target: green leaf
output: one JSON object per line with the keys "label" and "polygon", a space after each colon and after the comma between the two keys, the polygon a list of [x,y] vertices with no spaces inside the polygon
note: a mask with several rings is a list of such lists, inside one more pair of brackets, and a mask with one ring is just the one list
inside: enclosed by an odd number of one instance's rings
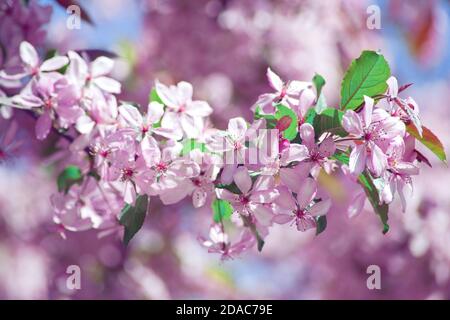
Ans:
{"label": "green leaf", "polygon": [[380,219],[383,224],[383,234],[386,234],[389,230],[388,220],[388,216],[389,206],[385,204],[380,205],[380,200],[378,191],[374,183],[373,179],[368,171],[366,170],[358,178],[359,182],[363,187],[368,198],[377,215],[378,215]]}
{"label": "green leaf", "polygon": [[323,87],[326,83],[325,79],[319,74],[316,73],[313,78],[312,81],[316,89],[317,95],[317,97],[320,97],[321,93]]}
{"label": "green leaf", "polygon": [[59,193],[60,192],[65,191],[63,192],[67,193],[71,186],[76,183],[80,183],[83,179],[83,176],[81,171],[79,167],[73,165],[69,165],[71,166],[66,167],[59,175],[57,178],[57,184]]}
{"label": "green leaf", "polygon": [[442,161],[446,163],[446,156],[444,148],[441,142],[433,132],[427,128],[422,126],[423,133],[421,137],[419,133],[416,128],[413,124],[409,124],[406,128],[407,128],[407,132],[413,136],[430,150]]}
{"label": "green leaf", "polygon": [[231,216],[234,210],[232,206],[228,201],[220,199],[215,199],[212,204],[213,216],[214,222],[218,223],[221,221],[230,219]]}
{"label": "green leaf", "polygon": [[324,132],[330,132],[333,134],[343,137],[347,136],[349,134],[342,128],[342,119],[344,112],[334,108],[326,108],[321,114],[317,114],[313,117],[312,124],[315,130],[316,137],[320,137]]}
{"label": "green leaf", "polygon": [[152,88],[152,89],[149,96],[149,101],[152,102],[157,102],[163,104],[164,104],[158,94],[155,88]]}
{"label": "green leaf", "polygon": [[276,110],[275,118],[278,120],[286,116],[292,119],[289,127],[285,130],[283,132],[283,136],[285,139],[292,140],[297,136],[298,128],[298,118],[295,112],[291,109],[281,104],[276,106],[277,112]]}
{"label": "green leaf", "polygon": [[200,143],[194,139],[188,139],[183,143],[183,147],[181,152],[181,156],[187,155],[189,152],[195,149],[199,149],[203,152],[207,151],[206,150],[206,146],[205,143]]}
{"label": "green leaf", "polygon": [[326,215],[322,215],[324,216],[320,216],[316,217],[316,236],[323,232],[326,229],[327,225],[327,220]]}
{"label": "green leaf", "polygon": [[349,163],[349,155],[348,153],[337,151],[331,158],[336,160],[342,163],[343,164],[348,165]]}
{"label": "green leaf", "polygon": [[134,207],[128,204],[127,203],[124,207],[121,212],[120,220],[120,224],[125,227],[123,242],[126,246],[134,236],[140,229],[144,223],[147,212],[148,202],[148,195],[141,195],[137,197]]}
{"label": "green leaf", "polygon": [[258,105],[255,110],[254,116],[254,120],[264,119],[266,120],[267,128],[267,129],[271,129],[275,128],[277,121],[277,120],[274,115],[265,114],[261,114],[261,109]]}
{"label": "green leaf", "polygon": [[360,57],[353,61],[347,71],[343,79],[341,86],[341,110],[345,110],[349,109],[354,110],[362,104],[364,95],[371,97],[384,93],[388,87],[386,81],[390,76],[390,69],[388,64],[383,55],[373,51],[363,51]]}

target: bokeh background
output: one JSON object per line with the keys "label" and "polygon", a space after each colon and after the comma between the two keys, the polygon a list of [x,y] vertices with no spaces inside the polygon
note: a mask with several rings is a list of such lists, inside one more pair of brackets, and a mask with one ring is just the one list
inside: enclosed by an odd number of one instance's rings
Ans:
{"label": "bokeh background", "polygon": [[[329,299],[450,299],[450,171],[424,149],[434,168],[423,167],[421,175],[414,180],[414,192],[406,212],[402,213],[397,202],[391,205],[389,234],[382,235],[378,219],[368,208],[356,218],[349,219],[344,211],[353,194],[342,180],[321,181],[337,204],[330,210],[327,230],[316,238],[312,232],[301,233],[286,226],[274,226],[262,253],[252,251],[237,259],[221,263],[218,256],[208,254],[197,242],[196,236],[206,233],[211,220],[209,209],[194,210],[188,200],[166,208],[154,200],[144,227],[126,249],[116,237],[98,238],[95,232],[67,233],[67,240],[62,240],[53,224],[49,196],[56,191],[54,160],[45,154],[45,146],[34,140],[32,126],[24,118],[18,134],[22,141],[21,152],[14,160],[0,166],[0,299]],[[107,0],[79,1],[92,20],[91,24],[83,21],[79,30],[66,29],[67,11],[51,0],[36,2],[53,10],[43,45],[63,53],[70,49],[102,49],[117,54],[114,76],[125,85],[120,99],[146,104],[149,91],[156,78],[168,83],[184,80],[193,82],[197,98],[208,100],[215,110],[212,120],[221,129],[230,117],[240,115],[250,119],[250,108],[260,94],[269,90],[265,77],[265,69],[270,66],[285,79],[309,80],[317,71],[328,81],[324,90],[329,106],[338,105],[341,78],[350,61],[364,49],[381,50],[401,84],[414,83],[407,93],[415,98],[421,109],[422,121],[439,136],[448,152],[450,148],[450,54],[449,31],[450,1],[426,0],[276,0]],[[72,264],[80,266],[82,273],[81,290],[67,290],[65,269]],[[381,290],[368,290],[366,268],[373,263],[381,267]],[[378,5],[381,16],[381,30],[372,30],[366,26],[370,5]]]}

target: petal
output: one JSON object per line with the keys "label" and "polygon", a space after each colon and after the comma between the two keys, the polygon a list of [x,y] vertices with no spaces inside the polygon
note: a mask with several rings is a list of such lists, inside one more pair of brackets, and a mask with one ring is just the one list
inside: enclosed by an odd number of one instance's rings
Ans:
{"label": "petal", "polygon": [[358,192],[353,198],[347,210],[348,218],[352,218],[360,214],[364,207],[365,202],[366,200],[366,196],[364,192]]}
{"label": "petal", "polygon": [[121,91],[121,86],[120,82],[108,77],[100,76],[102,77],[95,78],[94,83],[101,89],[107,92],[115,94],[119,94]]}
{"label": "petal", "polygon": [[207,102],[203,101],[194,101],[189,103],[187,107],[185,112],[190,115],[194,117],[204,117],[208,116],[212,113],[212,109]]}
{"label": "petal", "polygon": [[180,201],[188,195],[190,190],[183,184],[175,188],[166,190],[162,192],[159,196],[161,200],[164,205],[168,205],[176,203]]}
{"label": "petal", "polygon": [[114,61],[112,59],[102,56],[94,60],[91,64],[91,74],[92,78],[95,78],[109,74],[113,69],[114,65]]}
{"label": "petal", "polygon": [[268,67],[266,75],[270,85],[273,89],[279,92],[282,91],[284,84],[280,77],[269,68]]}
{"label": "petal", "polygon": [[347,110],[344,115],[342,121],[342,125],[347,132],[351,134],[353,134],[359,136],[363,135],[363,126],[360,118],[357,113],[352,110]]}
{"label": "petal", "polygon": [[40,116],[37,121],[36,124],[35,130],[36,136],[38,140],[42,140],[46,138],[50,131],[52,126],[52,120],[49,112],[46,112]]}
{"label": "petal", "polygon": [[300,208],[301,209],[305,209],[312,201],[317,191],[317,184],[314,179],[310,178],[306,178],[305,180],[300,187],[299,191],[297,193],[297,201]]}
{"label": "petal", "polygon": [[366,164],[366,149],[365,145],[356,145],[353,149],[350,155],[349,164],[349,168],[351,173],[355,175],[358,175],[364,171]]}
{"label": "petal", "polygon": [[309,156],[309,152],[306,146],[305,145],[295,144],[290,144],[289,148],[284,150],[281,155],[281,161],[282,165],[286,165],[289,163],[296,161],[300,162],[308,158]]}
{"label": "petal", "polygon": [[177,88],[178,96],[181,101],[178,102],[180,103],[185,103],[191,101],[193,94],[193,88],[191,84],[185,81],[182,81],[177,84]]}
{"label": "petal", "polygon": [[329,210],[331,207],[332,203],[331,199],[325,199],[327,200],[323,200],[313,205],[314,206],[309,209],[309,212],[313,217],[326,215]]}
{"label": "petal", "polygon": [[336,145],[332,137],[327,137],[329,138],[324,139],[320,145],[319,146],[319,154],[323,157],[327,157],[327,158],[331,156],[335,153],[336,147]]}
{"label": "petal", "polygon": [[144,158],[145,162],[148,166],[152,166],[160,162],[161,160],[161,152],[155,139],[149,135],[145,135],[140,144],[142,157]]}
{"label": "petal", "polygon": [[235,172],[233,177],[234,181],[239,189],[243,194],[247,194],[251,188],[252,186],[252,181],[247,168],[243,166],[241,166]]}
{"label": "petal", "polygon": [[168,87],[156,80],[155,84],[155,88],[159,97],[165,105],[171,108],[178,108],[178,101],[176,93]]}
{"label": "petal", "polygon": [[148,105],[147,111],[146,122],[147,125],[156,123],[160,120],[164,113],[164,107],[161,103],[154,101]]}
{"label": "petal", "polygon": [[369,168],[373,174],[377,177],[379,177],[385,169],[387,165],[387,158],[385,154],[383,152],[378,146],[374,144],[371,148],[371,153],[368,160],[368,164]]}
{"label": "petal", "polygon": [[200,132],[199,128],[196,124],[195,119],[190,116],[186,114],[181,114],[179,118],[180,119],[180,123],[183,130],[188,138],[196,138],[199,136]]}
{"label": "petal", "polygon": [[128,104],[124,104],[124,105],[119,106],[118,111],[121,116],[127,123],[131,127],[140,129],[142,126],[143,119],[141,114],[136,107],[133,106]]}
{"label": "petal", "polygon": [[251,202],[262,203],[272,203],[279,195],[279,191],[276,189],[271,189],[267,190],[252,192],[249,198]]}
{"label": "petal", "polygon": [[391,76],[386,82],[388,85],[388,90],[387,94],[392,98],[397,97],[398,93],[398,84],[397,79],[393,76]]}
{"label": "petal", "polygon": [[373,111],[374,101],[372,98],[365,95],[364,96],[364,101],[365,103],[363,111],[363,117],[365,126],[368,127],[372,122],[372,115]]}
{"label": "petal", "polygon": [[28,42],[27,41],[23,41],[20,45],[20,56],[22,61],[27,65],[32,68],[36,68],[38,66],[39,62],[39,58],[37,52],[33,46]]}
{"label": "petal", "polygon": [[296,192],[299,188],[301,183],[309,174],[313,166],[312,162],[303,162],[292,168],[280,168],[280,177],[283,184],[288,187],[291,191]]}
{"label": "petal", "polygon": [[302,144],[307,145],[308,149],[312,149],[315,145],[315,133],[314,129],[312,125],[308,123],[305,123],[300,126],[300,136],[302,140]]}
{"label": "petal", "polygon": [[229,201],[233,203],[235,203],[239,202],[239,195],[233,193],[225,189],[216,189],[216,194],[219,199],[221,199]]}
{"label": "petal", "polygon": [[40,68],[40,71],[46,72],[47,71],[55,71],[65,66],[69,63],[69,59],[67,57],[63,56],[57,56],[43,62]]}
{"label": "petal", "polygon": [[274,215],[271,209],[264,205],[260,204],[252,204],[250,207],[252,212],[255,216],[259,223],[264,226],[269,226],[272,224],[272,220],[274,216]]}
{"label": "petal", "polygon": [[238,140],[243,139],[247,130],[247,125],[246,121],[242,118],[240,117],[236,117],[238,118],[233,118],[229,120],[228,127],[228,133],[232,136],[233,140]]}
{"label": "petal", "polygon": [[279,196],[275,199],[275,203],[279,205],[281,207],[285,209],[290,210],[292,211],[296,209],[296,205],[295,200],[291,192],[288,188],[283,186],[283,187],[278,188],[279,194]]}
{"label": "petal", "polygon": [[207,198],[207,192],[201,188],[196,188],[192,195],[193,205],[196,208],[202,207],[205,203]]}
{"label": "petal", "polygon": [[175,176],[179,178],[190,178],[198,176],[200,173],[200,168],[198,164],[197,163],[183,160],[176,160],[171,163],[167,171],[167,175],[171,175]]}
{"label": "petal", "polygon": [[293,220],[293,216],[292,215],[284,214],[278,214],[274,216],[273,215],[272,222],[274,223],[281,224],[285,224],[291,222]]}

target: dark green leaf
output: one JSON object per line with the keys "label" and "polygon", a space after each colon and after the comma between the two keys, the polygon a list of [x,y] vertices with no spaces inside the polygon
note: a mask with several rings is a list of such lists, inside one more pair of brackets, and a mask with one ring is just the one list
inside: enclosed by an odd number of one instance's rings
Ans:
{"label": "dark green leaf", "polygon": [[347,71],[343,79],[341,86],[341,110],[345,110],[349,109],[354,110],[362,104],[364,95],[371,97],[384,93],[388,87],[386,81],[390,76],[390,69],[388,64],[383,55],[373,51],[363,51],[360,57],[353,61]]}
{"label": "dark green leaf", "polygon": [[57,181],[58,191],[67,193],[71,186],[76,183],[80,183],[83,179],[83,176],[81,170],[76,166],[71,165],[67,167],[58,175]]}
{"label": "dark green leaf", "polygon": [[275,118],[278,120],[286,116],[292,119],[289,127],[285,130],[283,132],[283,136],[285,139],[292,140],[297,136],[298,128],[298,118],[295,112],[291,109],[283,105],[277,105],[276,108],[277,112],[276,110]]}
{"label": "dark green leaf", "polygon": [[326,229],[327,225],[327,220],[326,215],[322,215],[324,216],[318,216],[316,219],[316,236],[323,232]]}
{"label": "dark green leaf", "polygon": [[316,133],[316,137],[320,137],[324,132],[330,132],[333,134],[343,137],[347,136],[349,134],[343,129],[342,124],[342,118],[344,114],[343,112],[337,109],[333,108],[327,108],[320,114],[316,114],[313,119],[312,123]]}
{"label": "dark green leaf", "polygon": [[120,220],[120,224],[125,227],[123,242],[127,246],[129,242],[140,229],[144,223],[147,212],[148,202],[148,195],[141,195],[137,197],[134,207],[128,204],[127,203],[124,207],[121,212]]}
{"label": "dark green leaf", "polygon": [[214,221],[218,223],[219,222],[221,221],[230,219],[231,216],[234,210],[232,206],[228,201],[220,199],[215,199],[212,204],[213,216]]}

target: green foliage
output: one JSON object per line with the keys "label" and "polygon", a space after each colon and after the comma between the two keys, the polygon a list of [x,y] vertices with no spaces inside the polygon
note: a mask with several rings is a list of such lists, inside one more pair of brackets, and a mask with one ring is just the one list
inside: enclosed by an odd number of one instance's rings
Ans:
{"label": "green foliage", "polygon": [[141,228],[144,222],[147,213],[148,201],[149,200],[147,195],[141,195],[137,197],[134,207],[128,204],[127,203],[124,207],[121,212],[120,220],[120,224],[124,226],[125,230],[123,239],[123,243],[127,246],[129,242],[134,236]]}
{"label": "green foliage", "polygon": [[353,61],[347,71],[343,79],[341,86],[341,110],[356,110],[363,102],[363,97],[364,95],[372,97],[384,93],[388,87],[386,81],[390,76],[390,69],[388,64],[383,55],[373,51],[363,51],[360,57]]}
{"label": "green foliage", "polygon": [[213,216],[214,222],[218,223],[221,221],[230,219],[232,214],[234,210],[232,206],[228,201],[220,199],[215,199],[212,204]]}
{"label": "green foliage", "polygon": [[69,165],[71,166],[68,166],[61,172],[57,178],[57,181],[58,191],[67,193],[70,188],[73,184],[79,183],[83,180],[83,176],[81,171],[79,167],[73,165]]}
{"label": "green foliage", "polygon": [[279,120],[284,117],[288,117],[291,119],[291,123],[287,129],[283,131],[283,137],[291,141],[297,136],[298,130],[298,118],[295,112],[291,109],[281,104],[276,106],[276,110],[275,117],[278,121]]}

